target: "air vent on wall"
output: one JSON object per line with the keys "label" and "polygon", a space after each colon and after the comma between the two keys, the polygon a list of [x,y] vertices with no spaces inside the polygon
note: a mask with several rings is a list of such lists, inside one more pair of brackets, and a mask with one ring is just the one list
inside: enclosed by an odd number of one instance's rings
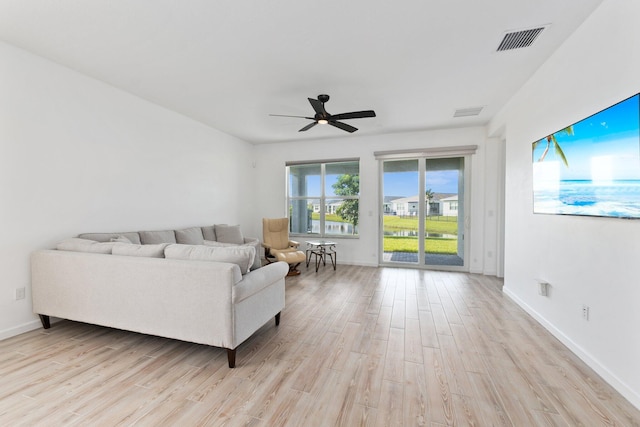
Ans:
{"label": "air vent on wall", "polygon": [[472,107],[470,108],[464,108],[456,109],[454,113],[453,117],[462,117],[475,116],[479,115],[483,107]]}
{"label": "air vent on wall", "polygon": [[502,51],[528,47],[534,42],[539,35],[547,26],[542,26],[537,28],[506,32],[500,44],[497,49],[498,52]]}

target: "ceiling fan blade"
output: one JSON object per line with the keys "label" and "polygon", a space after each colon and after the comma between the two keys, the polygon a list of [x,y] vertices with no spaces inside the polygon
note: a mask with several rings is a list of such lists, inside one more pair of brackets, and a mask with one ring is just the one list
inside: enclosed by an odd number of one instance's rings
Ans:
{"label": "ceiling fan blade", "polygon": [[326,111],[322,102],[316,99],[310,98],[308,98],[309,101],[316,113],[320,114],[321,115],[327,115]]}
{"label": "ceiling fan blade", "polygon": [[299,130],[299,132],[307,131],[309,129],[317,125],[317,121],[316,123],[315,121],[311,123]]}
{"label": "ceiling fan blade", "polygon": [[327,123],[333,126],[348,132],[352,133],[358,130],[358,129],[352,126],[345,123],[339,122],[332,120],[331,120]]}
{"label": "ceiling fan blade", "polygon": [[332,120],[341,120],[348,119],[365,118],[376,117],[375,111],[371,110],[367,110],[365,111],[361,111],[345,113],[333,115],[331,117]]}
{"label": "ceiling fan blade", "polygon": [[287,115],[273,114],[269,114],[269,116],[286,117],[301,118],[313,120],[315,119],[312,117],[301,116],[293,115]]}

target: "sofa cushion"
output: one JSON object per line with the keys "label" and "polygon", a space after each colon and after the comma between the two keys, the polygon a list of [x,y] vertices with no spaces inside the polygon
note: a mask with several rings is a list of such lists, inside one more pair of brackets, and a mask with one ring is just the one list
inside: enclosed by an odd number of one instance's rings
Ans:
{"label": "sofa cushion", "polygon": [[113,242],[98,242],[93,240],[78,238],[69,238],[57,244],[57,249],[64,251],[85,252],[105,254],[111,254],[114,246],[117,245],[127,246],[129,245]]}
{"label": "sofa cushion", "polygon": [[206,240],[204,240],[202,244],[206,246],[219,247],[231,247],[238,246],[237,244],[229,243],[224,243],[216,241]]}
{"label": "sofa cushion", "polygon": [[115,245],[112,250],[112,255],[136,256],[141,257],[164,258],[164,252],[165,248],[170,244],[168,243],[162,243],[158,244],[141,245],[133,244],[125,244]]}
{"label": "sofa cushion", "polygon": [[254,262],[255,252],[255,248],[251,246],[217,247],[198,245],[191,245],[173,244],[165,247],[165,257],[169,259],[212,261],[232,263],[239,266],[242,274],[246,274]]}
{"label": "sofa cushion", "polygon": [[174,230],[165,230],[161,231],[139,231],[140,239],[142,244],[149,244],[172,243],[177,243]]}
{"label": "sofa cushion", "polygon": [[132,243],[136,244],[140,244],[141,242],[139,234],[136,232],[124,232],[120,233],[85,233],[78,235],[78,238],[86,239],[101,242],[109,242],[113,239],[122,236],[126,237]]}
{"label": "sofa cushion", "polygon": [[206,226],[202,227],[202,230],[203,236],[205,240],[214,241],[216,240],[215,229],[213,225],[211,226]]}
{"label": "sofa cushion", "polygon": [[186,244],[199,245],[203,244],[204,240],[202,229],[199,226],[190,228],[175,230],[175,234],[176,242],[180,244]]}
{"label": "sofa cushion", "polygon": [[239,225],[235,225],[231,226],[227,225],[217,224],[216,223],[215,228],[216,241],[223,243],[231,243],[240,245],[244,243],[244,239],[241,232]]}

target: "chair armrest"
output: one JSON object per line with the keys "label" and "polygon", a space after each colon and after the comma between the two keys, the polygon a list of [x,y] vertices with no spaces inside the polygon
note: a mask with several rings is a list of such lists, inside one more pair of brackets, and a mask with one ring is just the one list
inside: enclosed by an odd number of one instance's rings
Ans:
{"label": "chair armrest", "polygon": [[268,244],[263,242],[261,243],[262,247],[263,247],[267,249],[269,249],[272,247]]}
{"label": "chair armrest", "polygon": [[297,248],[300,244],[299,242],[290,240],[289,241],[288,243],[290,247],[295,247]]}

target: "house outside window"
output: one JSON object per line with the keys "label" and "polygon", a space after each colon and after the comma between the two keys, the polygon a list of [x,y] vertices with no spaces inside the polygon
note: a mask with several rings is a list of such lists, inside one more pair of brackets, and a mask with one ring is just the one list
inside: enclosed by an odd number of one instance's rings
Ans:
{"label": "house outside window", "polygon": [[348,159],[346,160],[324,161],[315,163],[289,162],[286,167],[287,183],[287,210],[290,221],[290,235],[312,235],[318,237],[343,236],[358,236],[359,204],[359,159]]}
{"label": "house outside window", "polygon": [[444,216],[458,216],[458,195],[453,195],[448,197],[443,198],[440,200],[443,209],[442,214]]}

